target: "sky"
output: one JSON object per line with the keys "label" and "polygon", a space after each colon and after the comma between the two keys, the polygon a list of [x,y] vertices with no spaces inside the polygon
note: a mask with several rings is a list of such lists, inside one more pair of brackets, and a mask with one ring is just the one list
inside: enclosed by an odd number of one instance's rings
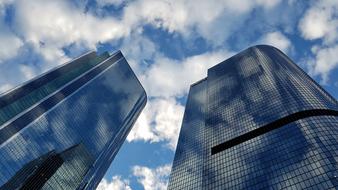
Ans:
{"label": "sky", "polygon": [[99,53],[107,51],[112,53],[120,49],[148,93],[148,102],[146,106],[99,186],[97,190],[159,190],[166,189],[176,146],[188,91],[191,84],[205,77],[210,67],[253,45],[260,44],[267,44],[275,46],[284,52],[337,99],[338,95],[338,0],[224,0],[97,0],[0,0],[0,92],[4,92],[58,65],[66,62],[90,50],[95,50]]}

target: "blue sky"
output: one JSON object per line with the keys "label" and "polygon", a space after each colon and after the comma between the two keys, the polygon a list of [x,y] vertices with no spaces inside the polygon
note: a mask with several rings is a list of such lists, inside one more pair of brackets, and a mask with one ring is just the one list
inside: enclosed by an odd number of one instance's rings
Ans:
{"label": "blue sky", "polygon": [[118,154],[98,189],[102,190],[119,189],[165,189],[170,171],[185,105],[186,98],[190,84],[206,76],[207,69],[240,51],[254,44],[269,44],[277,47],[283,51],[337,99],[338,95],[338,0],[299,1],[293,0],[179,0],[175,1],[165,0],[57,0],[0,0],[0,92],[3,92],[29,79],[90,50],[114,52],[120,48],[145,88],[149,97],[148,103]]}

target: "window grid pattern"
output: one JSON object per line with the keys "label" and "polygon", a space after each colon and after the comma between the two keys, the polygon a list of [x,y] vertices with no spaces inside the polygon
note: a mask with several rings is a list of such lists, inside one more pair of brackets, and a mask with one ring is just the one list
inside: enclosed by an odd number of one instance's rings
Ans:
{"label": "window grid pattern", "polygon": [[337,179],[338,159],[337,137],[338,135],[338,122],[337,117],[331,116],[317,116],[299,120],[282,127],[230,148],[210,157],[206,165],[203,178],[203,185],[204,189],[303,189],[333,189],[338,188],[338,177]]}
{"label": "window grid pattern", "polygon": [[[312,79],[285,55],[277,49],[270,46],[254,46],[209,69],[206,81],[205,118],[205,124],[201,125],[204,138],[200,146],[204,148],[203,165],[202,189],[334,189],[338,188],[337,175],[338,149],[337,145],[338,135],[338,119],[334,116],[315,116],[301,119],[248,140],[211,156],[211,148],[215,146],[247,133],[253,130],[294,113],[306,110],[319,109],[338,110],[337,101],[326,92]],[[179,168],[176,157],[185,153],[185,144],[179,141],[174,162],[171,180]],[[170,184],[177,181],[170,180],[169,186],[173,189],[190,189],[184,188],[184,182],[179,180],[180,185]],[[188,134],[180,132],[180,137],[191,138]],[[181,172],[179,177],[183,178],[185,173]],[[191,90],[188,97],[193,96]],[[187,110],[191,105],[187,104]]]}
{"label": "window grid pattern", "polygon": [[[72,80],[76,77],[98,64],[109,57],[105,55],[95,57],[90,59],[86,62],[71,70],[51,80],[45,84],[37,88],[31,86],[30,91],[26,93],[26,95],[12,102],[5,106],[0,108],[0,126],[12,118],[41,100],[57,90],[68,82]],[[73,64],[75,63],[70,63]]]}
{"label": "window grid pattern", "polygon": [[[75,189],[80,187],[86,189],[93,189],[101,180],[111,161],[124,141],[133,124],[146,102],[146,95],[144,90],[124,58],[113,64],[78,89],[72,94],[56,105],[48,110],[44,110],[44,114],[24,128],[18,132],[7,141],[0,145],[0,188],[14,177],[22,167],[34,160],[49,152],[54,151],[63,155],[64,162],[44,185],[42,189],[50,189],[51,185],[55,189]],[[62,153],[66,150],[73,146],[81,144],[81,149],[77,149],[72,152]],[[21,172],[25,175],[29,177],[29,170]]]}
{"label": "window grid pattern", "polygon": [[203,143],[204,135],[203,131],[204,127],[204,104],[206,97],[206,81],[204,80],[192,86],[190,89],[181,129],[175,156],[169,181],[168,190],[173,189],[202,189],[202,183],[203,157],[205,153],[205,148],[203,148]]}
{"label": "window grid pattern", "polygon": [[[324,91],[308,76],[289,59],[277,49],[264,46],[258,46],[247,50],[208,70],[207,87],[207,109],[205,137],[206,147],[213,147],[214,146],[234,138],[291,114],[304,110],[317,109],[329,109],[338,110],[336,101]],[[268,187],[274,187],[274,184],[282,185],[281,181],[275,180],[279,177],[276,173],[276,179],[271,177],[277,183],[260,183],[256,188],[250,180],[257,182],[261,180],[268,181],[267,176],[273,175],[269,171],[277,163],[272,162],[270,165],[264,159],[272,158],[278,161],[278,157],[270,156],[271,155],[284,155],[278,152],[286,152],[296,147],[288,146],[286,141],[280,139],[281,144],[271,149],[277,151],[277,153],[265,154],[266,158],[259,158],[267,166],[267,170],[256,168],[258,173],[250,170],[248,159],[253,159],[252,163],[254,165],[253,161],[258,159],[255,155],[256,147],[260,144],[255,141],[263,141],[262,137],[260,136],[229,149],[234,150],[232,157],[225,157],[227,150],[206,158],[204,168],[204,188],[219,189],[243,189],[251,187],[255,187],[254,189],[263,189]],[[285,161],[281,161],[282,165],[278,168],[288,175],[291,175],[291,170],[297,169],[288,169],[288,164],[292,164]],[[245,149],[255,149],[246,159],[241,154],[247,150]],[[238,163],[229,161],[235,157],[243,157],[243,161]],[[281,129],[267,133],[265,137],[280,131],[287,130],[281,126]],[[301,137],[306,135],[299,132],[299,136],[295,135],[291,139],[297,141]],[[227,180],[225,176],[236,176],[235,182],[232,180]],[[262,147],[267,149],[271,146],[269,141]],[[223,168],[229,164],[234,164],[233,168]],[[297,126],[291,128],[296,131],[301,129]],[[310,175],[307,179],[316,179],[318,178]],[[295,161],[295,157],[290,157],[291,161]],[[291,183],[291,180],[285,180],[286,183]],[[307,173],[304,169],[300,169],[302,172]],[[278,190],[282,187],[275,186]],[[207,152],[210,155],[211,148]],[[313,151],[319,151],[315,147]],[[244,168],[238,168],[239,164]],[[288,147],[284,149],[279,149],[282,147]],[[291,187],[289,184],[284,187]],[[256,161],[258,166],[260,161]],[[303,167],[308,167],[305,163]],[[327,176],[325,179],[329,183]],[[302,150],[301,146],[298,151]]]}
{"label": "window grid pattern", "polygon": [[[267,48],[263,50],[256,48],[252,48],[220,64],[208,71],[208,83],[207,87],[208,99],[208,108],[207,125],[212,122],[212,133],[218,136],[211,141],[214,146],[238,136],[278,119],[299,111],[313,109],[330,109],[337,110],[337,102],[333,99],[325,92],[318,88],[316,84],[307,76],[296,67],[292,67],[293,63],[280,58],[279,51]],[[252,57],[255,59],[249,59],[245,57]]]}

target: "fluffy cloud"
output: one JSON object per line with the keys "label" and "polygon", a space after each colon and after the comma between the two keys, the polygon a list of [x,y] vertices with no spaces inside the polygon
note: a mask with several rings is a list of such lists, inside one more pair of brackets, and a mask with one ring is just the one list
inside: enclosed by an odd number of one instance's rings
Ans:
{"label": "fluffy cloud", "polygon": [[272,33],[268,33],[265,35],[263,37],[259,42],[263,44],[266,44],[271,45],[278,48],[282,51],[284,52],[288,52],[291,47],[291,43],[289,39],[281,33],[279,32],[270,32]]}
{"label": "fluffy cloud", "polygon": [[129,185],[129,180],[123,179],[121,179],[121,176],[113,176],[112,181],[110,182],[105,179],[103,179],[100,183],[97,188],[97,190],[131,190],[131,187]]}
{"label": "fluffy cloud", "polygon": [[323,42],[320,44],[316,44],[311,48],[312,52],[312,56],[305,58],[310,74],[315,76],[317,75],[321,76],[322,82],[323,84],[327,84],[329,80],[329,75],[338,65],[338,57],[335,55],[338,55],[338,22],[337,15],[338,5],[338,1],[332,0],[323,0],[319,1],[315,1],[313,5],[307,10],[303,17],[300,21],[298,26],[303,38],[309,40],[317,40],[319,39]]}
{"label": "fluffy cloud", "polygon": [[[98,17],[87,12],[67,1],[62,0],[58,1],[45,1],[41,0],[29,1],[19,0],[14,2],[15,12],[15,31],[23,37],[26,43],[33,43],[35,46],[47,60],[52,60],[64,55],[60,51],[65,47],[69,45],[78,43],[89,48],[94,49],[99,42],[106,42],[123,38],[127,36],[133,31],[137,30],[148,24],[172,32],[177,32],[186,36],[195,32],[191,32],[197,29],[197,33],[205,38],[218,42],[221,36],[225,41],[226,33],[232,28],[238,25],[238,19],[236,25],[232,24],[232,20],[228,19],[226,23],[220,22],[225,15],[232,14],[239,16],[247,13],[255,7],[271,8],[278,4],[279,0],[269,1],[261,0],[241,2],[235,1],[226,1],[222,2],[216,1],[209,2],[201,1],[184,0],[173,3],[165,0],[133,1],[128,3],[123,10],[123,14],[119,20],[111,17]],[[97,3],[101,6],[116,4],[121,4],[122,0],[98,0]],[[5,1],[0,4],[10,3],[12,1]],[[220,26],[229,23],[228,27]],[[221,28],[226,28],[226,30],[218,30]],[[212,39],[216,36],[219,39]],[[39,18],[38,23],[36,18]]]}
{"label": "fluffy cloud", "polygon": [[180,34],[183,36],[193,38],[197,35],[201,36],[212,43],[212,45],[220,45],[235,30],[242,26],[251,10],[257,7],[261,7],[264,9],[270,9],[279,4],[280,0],[274,0],[270,1],[264,0],[247,0],[243,1],[229,0],[212,0],[208,1],[198,0],[181,0],[173,2],[166,0],[149,0],[145,1],[137,0],[128,3],[125,7],[121,21],[126,28],[130,28],[132,30],[149,24],[153,26],[167,31],[171,33],[175,32]]}
{"label": "fluffy cloud", "polygon": [[[57,51],[62,51],[62,48],[73,43],[81,43],[88,48],[95,49],[95,45],[100,42],[105,42],[113,39],[117,39],[129,34],[128,28],[124,28],[121,24],[113,18],[98,18],[88,13],[84,12],[73,5],[66,1],[42,1],[44,0],[26,1],[18,1],[15,5],[16,9],[16,13],[15,17],[17,30],[25,39],[26,41],[34,44],[36,48],[41,50],[42,54],[49,60],[53,60],[58,56],[63,56]],[[56,55],[52,53],[56,51]],[[35,19],[39,18],[38,21]]]}
{"label": "fluffy cloud", "polygon": [[323,84],[327,84],[329,80],[329,75],[332,70],[338,67],[338,57],[337,59],[338,51],[338,44],[335,45],[330,47],[319,48],[321,47],[314,47],[312,50],[315,55],[315,57],[311,59],[308,60],[308,67],[312,75],[320,75],[322,78],[322,82]]}
{"label": "fluffy cloud", "polygon": [[176,146],[181,123],[183,117],[184,107],[178,103],[175,99],[167,99],[157,98],[149,101],[145,108],[138,119],[135,125],[129,134],[127,138],[128,141],[142,140],[147,141],[153,142],[168,141],[168,147],[173,150],[177,147]]}
{"label": "fluffy cloud", "polygon": [[190,85],[195,82],[207,76],[207,69],[219,63],[234,54],[225,50],[220,50],[222,51],[209,52],[194,56],[188,57],[182,60],[176,60],[172,59],[159,55],[155,57],[154,62],[140,78],[144,85],[146,90],[150,96],[159,97],[179,97],[187,94]]}
{"label": "fluffy cloud", "polygon": [[136,177],[138,183],[142,185],[144,190],[164,190],[167,188],[168,180],[170,173],[171,169],[171,165],[168,164],[166,165],[159,166],[155,168],[151,168],[143,166],[139,166],[137,165],[132,167],[132,170],[133,176],[129,176],[129,178],[127,179],[122,179],[121,176],[114,176],[111,181],[104,179],[101,181],[97,188],[97,190],[131,190],[130,183],[130,178],[132,177]]}
{"label": "fluffy cloud", "polygon": [[135,166],[133,168],[133,175],[137,177],[137,181],[142,184],[144,189],[147,190],[165,190],[167,189],[168,179],[171,169],[171,165],[163,165],[165,166],[161,166],[154,169],[148,168],[149,167]]}
{"label": "fluffy cloud", "polygon": [[20,47],[22,47],[23,43],[17,36],[8,31],[3,30],[5,27],[2,26],[0,22],[0,29],[1,27],[0,36],[0,64],[9,59],[17,55],[17,53]]}
{"label": "fluffy cloud", "polygon": [[[38,0],[32,1],[19,0],[14,1],[15,13],[14,17],[15,25],[14,29],[23,39],[27,43],[33,43],[36,49],[48,60],[60,60],[60,57],[64,57],[63,48],[73,44],[79,44],[91,49],[95,49],[97,44],[120,39],[126,37],[132,32],[140,29],[149,24],[155,27],[161,28],[170,32],[177,32],[184,36],[188,36],[197,34],[214,43],[221,43],[237,28],[241,26],[240,22],[242,14],[247,16],[250,11],[257,7],[263,7],[263,9],[271,9],[280,3],[280,0],[254,0],[237,1],[231,0],[221,1],[213,0],[208,2],[200,0],[181,0],[174,3],[166,0],[132,1],[127,1],[126,5],[122,11],[122,15],[118,18],[108,17],[99,17],[85,11],[83,6],[76,6],[70,2],[65,0],[55,1],[48,1]],[[97,0],[98,6],[115,5],[123,4],[123,0]],[[2,0],[0,6],[14,2],[10,0]]]}
{"label": "fluffy cloud", "polygon": [[[52,67],[67,59],[63,50],[63,48],[76,44],[80,44],[88,49],[95,49],[97,44],[117,40],[124,38],[135,31],[142,31],[143,27],[150,24],[155,27],[161,28],[170,32],[177,32],[184,36],[188,36],[191,34],[198,34],[204,38],[215,43],[222,43],[231,32],[233,32],[232,28],[239,27],[240,15],[246,14],[256,7],[262,7],[265,9],[269,9],[279,4],[279,0],[270,1],[260,0],[240,2],[236,1],[224,1],[220,2],[215,0],[208,2],[204,1],[182,0],[174,3],[164,0],[134,1],[128,1],[122,12],[122,16],[118,18],[108,17],[99,17],[85,11],[83,6],[77,6],[68,1],[63,0],[57,1],[45,1],[41,0],[29,1],[19,0],[15,1],[5,0],[1,0],[1,6],[14,2],[15,9],[13,30],[21,37],[24,43],[32,43],[36,51],[45,58],[46,62],[54,62],[54,65],[48,64],[46,68]],[[11,43],[14,48],[2,48],[7,50],[0,55],[2,59],[8,57],[8,52],[17,52],[9,50],[14,50],[22,45],[17,38],[6,37]],[[97,3],[101,6],[122,4],[122,0],[97,0]],[[222,21],[226,17],[227,22]]]}
{"label": "fluffy cloud", "polygon": [[323,0],[319,1],[315,1],[314,5],[306,12],[304,17],[300,21],[299,25],[299,29],[301,33],[304,38],[309,40],[320,39],[324,39],[325,43],[329,44],[337,41],[338,33],[338,22],[337,15],[338,5],[338,1],[334,0]]}

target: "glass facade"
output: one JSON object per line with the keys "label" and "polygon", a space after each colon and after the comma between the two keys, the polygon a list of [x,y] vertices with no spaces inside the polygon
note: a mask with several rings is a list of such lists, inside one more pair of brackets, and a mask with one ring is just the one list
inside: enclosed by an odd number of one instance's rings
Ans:
{"label": "glass facade", "polygon": [[174,164],[172,168],[171,181],[171,185],[169,189],[201,189],[202,185],[202,178],[204,147],[203,138],[204,140],[204,127],[205,123],[204,119],[205,109],[204,103],[206,98],[206,80],[204,79],[193,85],[190,89],[182,125],[178,143],[176,151],[176,155],[174,159]]}
{"label": "glass facade", "polygon": [[90,52],[80,57],[52,70],[0,96],[0,190],[23,189],[95,189],[102,178],[146,103],[146,93],[120,51],[111,55],[107,53],[97,56],[95,52]]}
{"label": "glass facade", "polygon": [[338,188],[338,106],[337,101],[326,92],[282,52],[272,46],[258,45],[250,48],[209,69],[208,74],[203,86],[198,85],[192,85],[189,94],[184,118],[189,117],[194,111],[186,111],[193,107],[189,102],[197,88],[204,88],[206,95],[205,100],[197,104],[203,104],[205,111],[201,117],[205,123],[198,126],[186,124],[184,119],[182,126],[168,189],[194,189],[183,181],[189,170],[180,170],[181,160],[189,149],[194,149],[185,144],[182,139],[192,139],[195,130],[201,131],[202,138],[198,140],[195,149],[203,148],[202,153],[192,155],[183,162],[191,162],[197,158],[202,159],[198,179],[199,189],[333,189]]}

